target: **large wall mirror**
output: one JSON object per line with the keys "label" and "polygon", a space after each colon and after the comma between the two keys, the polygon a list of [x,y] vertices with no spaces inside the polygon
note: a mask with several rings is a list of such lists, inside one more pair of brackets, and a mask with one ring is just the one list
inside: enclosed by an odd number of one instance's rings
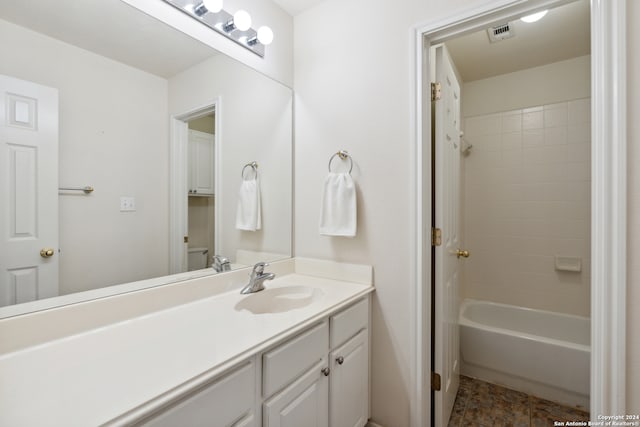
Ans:
{"label": "large wall mirror", "polygon": [[[273,260],[291,257],[292,209],[292,93],[291,89],[140,12],[121,1],[25,0],[0,4],[0,91],[3,96],[0,132],[2,206],[0,210],[2,233],[0,252],[0,318],[216,272],[211,263],[215,254],[227,259],[231,268],[247,267],[259,260]],[[252,199],[250,182],[258,178],[258,199]],[[254,221],[259,208],[259,225]]]}

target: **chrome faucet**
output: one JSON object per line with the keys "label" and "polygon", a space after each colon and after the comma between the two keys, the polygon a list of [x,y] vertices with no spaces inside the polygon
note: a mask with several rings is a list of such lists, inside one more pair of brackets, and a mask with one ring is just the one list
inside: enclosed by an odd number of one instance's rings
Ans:
{"label": "chrome faucet", "polygon": [[230,271],[230,264],[229,259],[220,255],[215,255],[213,258],[213,266],[212,266],[216,272],[220,273],[221,272]]}
{"label": "chrome faucet", "polygon": [[241,294],[249,294],[253,293],[258,292],[264,289],[264,280],[271,280],[275,277],[275,273],[264,273],[264,268],[269,265],[264,262],[259,262],[255,264],[251,273],[249,283],[241,290]]}

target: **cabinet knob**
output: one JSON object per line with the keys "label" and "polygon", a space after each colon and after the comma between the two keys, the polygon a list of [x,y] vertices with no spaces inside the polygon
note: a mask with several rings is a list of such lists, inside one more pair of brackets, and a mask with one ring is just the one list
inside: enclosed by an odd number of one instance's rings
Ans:
{"label": "cabinet knob", "polygon": [[344,362],[344,357],[340,356],[336,358],[336,362],[340,365],[342,365]]}
{"label": "cabinet knob", "polygon": [[321,370],[321,371],[324,376],[329,376],[330,373],[330,369],[327,367],[326,367]]}

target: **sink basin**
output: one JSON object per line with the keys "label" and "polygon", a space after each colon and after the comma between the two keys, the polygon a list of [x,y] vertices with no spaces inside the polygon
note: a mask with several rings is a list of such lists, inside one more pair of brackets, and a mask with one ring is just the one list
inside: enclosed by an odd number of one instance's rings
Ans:
{"label": "sink basin", "polygon": [[321,289],[305,286],[284,286],[286,287],[269,288],[254,294],[249,295],[236,304],[235,308],[237,311],[246,310],[254,314],[280,313],[302,308],[307,306],[320,299],[325,294]]}

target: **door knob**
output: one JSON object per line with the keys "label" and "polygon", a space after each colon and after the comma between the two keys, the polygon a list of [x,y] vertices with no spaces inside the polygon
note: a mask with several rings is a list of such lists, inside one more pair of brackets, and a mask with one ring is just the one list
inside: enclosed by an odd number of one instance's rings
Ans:
{"label": "door knob", "polygon": [[336,362],[341,365],[344,363],[344,357],[340,356],[336,358]]}
{"label": "door knob", "polygon": [[322,369],[321,372],[324,376],[329,376],[330,372],[330,369],[327,367],[326,367]]}
{"label": "door knob", "polygon": [[54,254],[54,249],[50,248],[42,248],[40,252],[41,257],[46,258],[52,257]]}
{"label": "door knob", "polygon": [[470,255],[469,251],[467,250],[457,249],[456,254],[457,258],[464,257],[464,258],[468,258]]}

